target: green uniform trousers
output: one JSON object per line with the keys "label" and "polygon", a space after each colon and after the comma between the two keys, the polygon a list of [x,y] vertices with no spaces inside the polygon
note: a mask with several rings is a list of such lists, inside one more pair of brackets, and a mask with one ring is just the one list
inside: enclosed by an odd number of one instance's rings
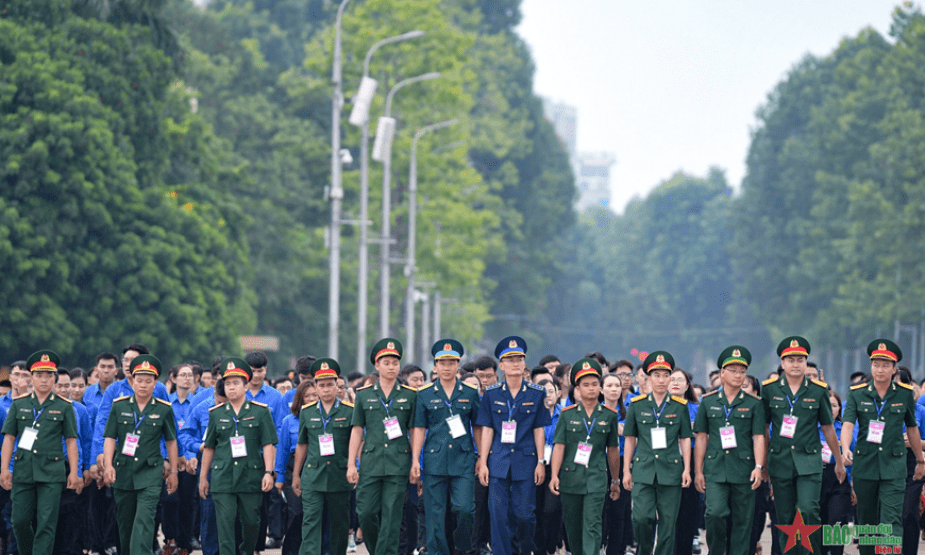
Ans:
{"label": "green uniform trousers", "polygon": [[[638,543],[637,555],[670,555],[674,554],[675,531],[681,499],[681,488],[680,483],[670,485],[654,484],[643,484],[635,483],[632,491],[633,503],[632,516],[634,533]],[[653,538],[657,540],[653,552]],[[566,515],[564,503],[563,504],[563,515]]]}
{"label": "green uniform trousers", "polygon": [[215,509],[215,514],[220,555],[237,555],[239,551],[235,544],[235,516],[240,519],[243,538],[239,550],[246,555],[253,555],[257,540],[260,518],[260,509],[263,503],[263,493],[217,493],[213,492],[212,496]]}
{"label": "green uniform trousers", "polygon": [[303,508],[302,523],[302,543],[299,551],[300,555],[316,555],[322,552],[322,517],[325,503],[327,503],[330,529],[330,554],[345,554],[347,549],[350,520],[350,506],[351,492],[323,492],[302,490],[302,504]]}
{"label": "green uniform trousers", "polygon": [[[11,503],[11,523],[21,555],[31,555],[35,553],[42,555],[52,553],[55,539],[62,488],[62,482],[38,482],[31,484],[18,484],[14,482],[12,486]],[[36,526],[33,530],[33,518],[36,522]]]}
{"label": "green uniform trousers", "polygon": [[116,505],[116,518],[121,546],[120,553],[126,555],[143,555],[151,552],[155,534],[155,519],[156,511],[162,489],[160,485],[134,490],[112,488]]}
{"label": "green uniform trousers", "polygon": [[[773,490],[775,507],[779,524],[792,524],[797,510],[800,510],[805,524],[821,524],[819,501],[821,491],[822,473],[817,474],[794,476],[783,478],[771,476],[771,483]],[[817,554],[821,553],[821,540],[822,532],[821,528],[810,534],[810,540],[812,547],[812,553]],[[798,555],[810,553],[798,543],[787,555]],[[782,542],[785,546],[789,536],[780,530]]]}
{"label": "green uniform trousers", "polygon": [[[750,540],[755,508],[755,491],[751,489],[751,483],[737,484],[722,482],[707,482],[705,492],[705,524],[709,553],[726,553],[728,548],[728,555],[747,555],[750,550]],[[727,519],[731,513],[732,525],[729,538],[727,538]]]}
{"label": "green uniform trousers", "polygon": [[357,490],[357,515],[369,555],[397,555],[399,542],[400,529],[408,480],[408,476],[364,476],[362,472]]}
{"label": "green uniform trousers", "polygon": [[[903,537],[902,512],[904,502],[906,478],[899,478],[879,480],[870,480],[857,478],[853,479],[854,489],[858,499],[857,511],[858,525],[870,525],[887,524],[892,525],[891,535],[898,538]],[[860,555],[873,555],[876,546],[870,545],[863,545],[858,547]]]}
{"label": "green uniform trousers", "polygon": [[602,543],[602,533],[601,518],[605,497],[608,493],[571,494],[560,492],[562,507],[563,521],[572,555],[599,555]]}
{"label": "green uniform trousers", "polygon": [[445,476],[424,474],[422,478],[423,484],[423,499],[426,518],[426,542],[428,555],[454,555],[450,552],[445,528],[446,502],[449,493],[451,509],[456,518],[456,528],[453,535],[456,552],[468,553],[471,549],[475,507],[474,496],[475,476],[471,474],[462,476]]}

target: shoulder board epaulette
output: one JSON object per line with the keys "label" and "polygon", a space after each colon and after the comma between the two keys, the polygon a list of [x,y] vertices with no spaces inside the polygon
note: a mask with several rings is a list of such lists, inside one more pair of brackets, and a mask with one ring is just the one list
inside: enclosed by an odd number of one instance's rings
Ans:
{"label": "shoulder board epaulette", "polygon": [[361,391],[369,388],[372,387],[373,384],[369,384],[369,385],[364,386],[357,389],[356,391]]}
{"label": "shoulder board epaulette", "polygon": [[313,406],[317,404],[317,401],[306,404],[305,403],[302,407],[302,409],[305,409]]}
{"label": "shoulder board epaulette", "polygon": [[631,402],[636,402],[644,399],[648,397],[647,396],[646,394],[641,394],[636,396],[631,399]]}
{"label": "shoulder board epaulette", "polygon": [[865,383],[860,383],[850,387],[850,390],[854,390],[861,389],[867,387],[867,384]]}
{"label": "shoulder board epaulette", "polygon": [[127,400],[131,398],[131,396],[127,395],[116,398],[116,399],[113,400],[113,402],[117,402]]}
{"label": "shoulder board epaulette", "polygon": [[31,393],[26,393],[24,394],[14,398],[14,400],[16,400],[24,398],[29,396],[30,394]]}
{"label": "shoulder board epaulette", "polygon": [[173,407],[172,406],[172,405],[169,401],[165,401],[165,400],[159,398],[155,398],[155,402],[158,402],[165,405]]}
{"label": "shoulder board epaulette", "polygon": [[352,408],[354,407],[354,404],[350,402],[346,401],[342,401],[341,404]]}
{"label": "shoulder board epaulette", "polygon": [[757,400],[761,400],[761,397],[756,394],[752,392],[745,392],[746,394],[752,397]]}
{"label": "shoulder board epaulette", "polygon": [[463,385],[465,385],[476,390],[480,389],[478,387],[467,382],[463,382],[462,381]]}
{"label": "shoulder board epaulette", "polygon": [[720,390],[718,389],[714,389],[716,390],[713,390],[703,394],[701,398],[702,399],[718,393],[719,393]]}
{"label": "shoulder board epaulette", "polygon": [[60,399],[70,404],[73,404],[73,401],[70,399],[65,398],[61,397],[57,397]]}
{"label": "shoulder board epaulette", "polygon": [[672,394],[671,399],[683,405],[685,405],[689,402],[686,399],[673,395]]}
{"label": "shoulder board epaulette", "polygon": [[901,387],[905,388],[909,390],[913,390],[913,388],[911,385],[900,382],[896,382],[897,385]]}
{"label": "shoulder board epaulette", "polygon": [[221,403],[214,406],[209,409],[210,412],[223,406],[224,406],[225,403]]}
{"label": "shoulder board epaulette", "polygon": [[567,407],[560,409],[560,413],[569,410],[576,408],[578,405],[579,404],[574,404]]}
{"label": "shoulder board epaulette", "polygon": [[828,389],[828,385],[827,383],[820,380],[811,379],[810,381],[815,384],[826,389]]}
{"label": "shoulder board epaulette", "polygon": [[400,386],[411,391],[418,391],[416,388],[403,384]]}
{"label": "shoulder board epaulette", "polygon": [[528,381],[527,386],[535,390],[541,391],[545,392],[546,391],[544,387]]}
{"label": "shoulder board epaulette", "polygon": [[602,404],[601,406],[605,409],[609,410],[617,414],[619,414],[619,412],[617,410],[610,407]]}
{"label": "shoulder board epaulette", "polygon": [[435,382],[431,382],[427,384],[418,389],[417,391],[422,391],[426,389],[434,386]]}
{"label": "shoulder board epaulette", "polygon": [[267,408],[268,406],[267,404],[260,402],[255,401],[251,401],[252,404],[262,407]]}
{"label": "shoulder board epaulette", "polygon": [[779,376],[777,377],[772,377],[767,379],[762,382],[762,385],[768,385],[773,383],[779,380]]}
{"label": "shoulder board epaulette", "polygon": [[496,383],[486,388],[485,391],[494,390],[492,389],[500,388],[502,384],[500,383]]}

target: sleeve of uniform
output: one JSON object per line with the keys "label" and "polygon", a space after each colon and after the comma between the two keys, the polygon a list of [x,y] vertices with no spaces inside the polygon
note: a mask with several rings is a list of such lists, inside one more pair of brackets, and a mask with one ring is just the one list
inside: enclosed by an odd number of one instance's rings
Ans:
{"label": "sleeve of uniform", "polygon": [[117,439],[117,422],[115,418],[113,418],[116,409],[111,406],[110,411],[109,417],[105,419],[106,422],[104,430],[102,434],[104,438],[110,438]]}
{"label": "sleeve of uniform", "polygon": [[624,425],[624,437],[638,437],[635,415],[636,410],[635,406],[632,402],[627,409]]}
{"label": "sleeve of uniform", "polygon": [[469,414],[470,421],[473,425],[477,425],[476,421],[478,417],[480,409],[480,399],[476,391],[471,397],[470,416]]}
{"label": "sleeve of uniform", "polygon": [[7,415],[7,410],[1,407],[0,408],[0,431],[5,425],[5,423]]}
{"label": "sleeve of uniform", "polygon": [[208,448],[215,449],[217,445],[217,440],[216,436],[215,423],[217,421],[209,417],[204,439],[202,444],[204,448]]}
{"label": "sleeve of uniform", "polygon": [[[177,440],[178,438],[176,422],[172,408],[167,414],[163,425],[164,429],[163,433],[164,435],[164,441],[170,441]],[[178,454],[182,456],[182,452],[178,447]]]}
{"label": "sleeve of uniform", "polygon": [[904,419],[907,427],[920,426],[916,417],[916,409],[917,405],[914,398],[910,392],[909,400],[906,404],[906,409]]}
{"label": "sleeve of uniform", "polygon": [[409,427],[418,428],[426,428],[428,423],[427,420],[427,414],[422,395],[418,394],[416,398],[414,410],[414,416]]}
{"label": "sleeve of uniform", "polygon": [[71,404],[67,404],[63,412],[64,417],[63,438],[78,438],[77,429],[77,419],[75,409]]}
{"label": "sleeve of uniform", "polygon": [[488,427],[492,427],[492,422],[489,402],[484,399],[487,397],[487,393],[482,397],[476,419],[475,425],[479,426]]}
{"label": "sleeve of uniform", "polygon": [[6,418],[1,431],[5,435],[18,435],[17,423],[15,418]]}
{"label": "sleeve of uniform", "polygon": [[290,452],[291,448],[291,433],[288,431],[290,418],[294,419],[293,415],[287,415],[279,432],[279,442],[276,451],[276,457],[274,470],[276,471],[276,482],[281,483],[285,482],[285,476],[287,464],[289,459],[292,455]]}
{"label": "sleeve of uniform", "polygon": [[[708,428],[706,416],[708,410],[698,410],[696,416],[694,423],[693,430],[694,433],[708,433]],[[703,403],[701,403],[700,409],[704,409]]]}
{"label": "sleeve of uniform", "polygon": [[770,394],[766,385],[762,390],[761,395],[762,407],[763,405],[765,416],[765,424],[771,423],[772,418],[772,414],[770,410]]}
{"label": "sleeve of uniform", "polygon": [[300,411],[299,418],[299,426],[297,440],[297,444],[303,445],[307,445],[308,441],[307,426],[307,411],[302,410],[304,411]]}
{"label": "sleeve of uniform", "polygon": [[[849,422],[853,424],[857,423],[857,401],[853,392],[849,392],[842,420],[844,422]],[[856,426],[855,430],[857,430]]]}
{"label": "sleeve of uniform", "polygon": [[618,420],[616,420],[611,428],[607,441],[607,447],[618,447],[620,444],[620,436],[619,431]]}
{"label": "sleeve of uniform", "polygon": [[[688,418],[682,418],[680,424],[680,430],[679,437],[683,439],[684,438],[692,438],[693,436],[690,417],[688,413]],[[685,406],[685,412],[688,412],[689,409]]]}
{"label": "sleeve of uniform", "polygon": [[111,411],[112,405],[115,398],[116,384],[114,383],[107,388],[97,410],[97,417],[94,428],[91,458],[95,461],[97,457],[103,453],[104,433]]}
{"label": "sleeve of uniform", "polygon": [[765,413],[765,406],[763,402],[756,403],[756,405],[754,410],[758,412],[752,417],[752,435],[764,435],[766,430],[767,421]]}
{"label": "sleeve of uniform", "polygon": [[[417,392],[414,392],[415,401],[412,405],[411,410],[411,414],[408,421],[409,425],[410,424],[416,421],[415,420],[417,412]],[[426,413],[425,416],[426,418]]]}
{"label": "sleeve of uniform", "polygon": [[261,422],[261,445],[266,445],[271,444],[275,445],[279,442],[277,434],[277,426],[272,417],[268,412]]}
{"label": "sleeve of uniform", "polygon": [[820,396],[819,421],[820,425],[832,425],[834,421],[833,413],[831,405],[830,397],[827,390],[823,390]]}
{"label": "sleeve of uniform", "polygon": [[353,412],[352,423],[351,421],[352,426],[359,426],[366,427],[365,413],[362,406],[361,399],[359,395],[357,395]]}
{"label": "sleeve of uniform", "polygon": [[548,410],[544,410],[543,399],[545,397],[541,397],[538,403],[540,409],[537,414],[533,428],[544,428],[552,424],[550,414]]}
{"label": "sleeve of uniform", "polygon": [[[554,444],[560,444],[564,445],[566,442],[566,422],[567,418],[560,415],[560,417],[557,422],[554,432],[553,441]],[[543,411],[546,412],[548,415],[548,411]]]}

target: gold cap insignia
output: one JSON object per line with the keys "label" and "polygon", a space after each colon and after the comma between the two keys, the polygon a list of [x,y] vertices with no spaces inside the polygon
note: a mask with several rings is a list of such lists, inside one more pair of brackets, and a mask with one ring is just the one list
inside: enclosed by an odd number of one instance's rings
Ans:
{"label": "gold cap insignia", "polygon": [[49,355],[45,354],[41,355],[41,361],[44,362],[49,362],[50,360]]}
{"label": "gold cap insignia", "polygon": [[665,362],[664,356],[662,355],[657,355],[656,361],[659,362]]}
{"label": "gold cap insignia", "polygon": [[511,340],[509,343],[509,348],[515,348],[518,346],[516,340]]}
{"label": "gold cap insignia", "polygon": [[880,343],[878,346],[878,350],[885,351],[886,349],[887,351],[886,346],[884,343]]}
{"label": "gold cap insignia", "polygon": [[443,350],[450,351],[448,350],[452,350],[452,348],[451,344],[448,343],[444,345]]}
{"label": "gold cap insignia", "polygon": [[733,351],[732,354],[735,357],[740,357],[741,355],[741,354],[740,350],[737,349]]}
{"label": "gold cap insignia", "polygon": [[229,362],[227,365],[226,369],[229,370],[235,369],[235,365],[234,362]]}
{"label": "gold cap insignia", "polygon": [[388,342],[387,345],[387,349],[394,350],[395,348],[395,346],[393,342]]}
{"label": "gold cap insignia", "polygon": [[328,370],[330,369],[329,365],[325,362],[322,362],[320,368],[322,370]]}
{"label": "gold cap insignia", "polygon": [[584,370],[590,369],[591,368],[589,362],[584,362],[582,368]]}
{"label": "gold cap insignia", "polygon": [[791,348],[799,347],[799,343],[796,339],[792,339],[794,340],[791,340],[790,345]]}
{"label": "gold cap insignia", "polygon": [[148,362],[147,360],[143,362],[141,366],[142,369],[150,369],[151,367],[149,361]]}

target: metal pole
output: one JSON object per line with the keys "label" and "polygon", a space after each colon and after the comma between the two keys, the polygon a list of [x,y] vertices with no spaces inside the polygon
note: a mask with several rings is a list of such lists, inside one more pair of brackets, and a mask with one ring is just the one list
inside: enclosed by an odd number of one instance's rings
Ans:
{"label": "metal pole", "polygon": [[429,320],[430,312],[430,295],[425,291],[422,296],[422,317],[421,352],[421,357],[418,364],[423,367],[424,363],[428,360],[430,354],[429,350],[432,344],[432,342],[429,336],[429,328],[430,324]]}
{"label": "metal pole", "polygon": [[332,135],[332,143],[331,162],[332,166],[330,195],[331,205],[331,219],[329,265],[329,336],[328,353],[331,358],[338,358],[339,316],[340,246],[340,216],[343,191],[341,179],[340,138],[340,123],[343,98],[341,87],[341,24],[343,12],[350,0],[343,0],[338,8],[336,19],[336,28],[333,63]]}
{"label": "metal pole", "polygon": [[[383,161],[382,211],[380,262],[380,337],[389,337],[390,285],[390,269],[389,265],[391,229],[390,225],[391,195],[390,181],[391,177],[391,150]],[[386,96],[385,117],[391,117],[391,103],[396,92],[407,85],[439,77],[440,73],[434,72],[403,80],[395,85]]]}
{"label": "metal pole", "polygon": [[[369,276],[368,261],[369,157],[369,140],[368,109],[367,117],[361,126],[362,133],[361,144],[361,181],[360,204],[360,229],[358,283],[358,332],[356,365],[358,371],[363,374],[367,339],[368,311],[368,280]],[[370,64],[372,56],[381,46],[422,36],[424,31],[413,31],[400,35],[382,40],[374,44],[369,50],[364,61],[363,76],[364,80],[368,77]]]}
{"label": "metal pole", "polygon": [[433,330],[434,341],[441,339],[441,294],[439,290],[435,291],[434,309]]}

